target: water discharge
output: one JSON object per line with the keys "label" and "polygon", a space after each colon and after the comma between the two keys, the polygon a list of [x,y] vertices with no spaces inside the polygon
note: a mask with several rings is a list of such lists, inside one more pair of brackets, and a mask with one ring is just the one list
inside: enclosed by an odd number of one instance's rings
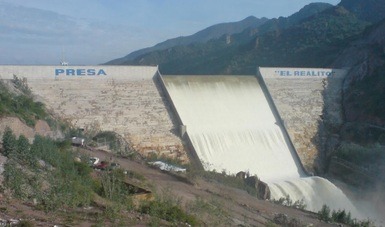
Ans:
{"label": "water discharge", "polygon": [[309,177],[305,174],[294,150],[288,146],[288,140],[283,132],[282,128],[271,109],[263,91],[260,86],[256,77],[250,76],[167,76],[163,78],[167,89],[191,140],[197,154],[205,169],[234,174],[240,171],[248,171],[252,175],[257,175],[260,179],[268,184],[274,199],[278,199],[287,195],[294,201],[303,199],[309,210],[319,211],[324,203],[333,209],[341,209],[350,210],[354,216],[358,214],[353,205],[340,189],[326,179],[318,177]]}

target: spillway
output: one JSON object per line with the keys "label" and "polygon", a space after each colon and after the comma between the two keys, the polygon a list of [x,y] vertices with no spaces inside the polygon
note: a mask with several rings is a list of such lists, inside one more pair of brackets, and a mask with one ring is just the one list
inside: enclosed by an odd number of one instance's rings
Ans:
{"label": "spillway", "polygon": [[318,177],[308,177],[304,172],[294,149],[289,146],[288,139],[283,132],[283,127],[276,118],[256,77],[252,76],[164,76],[163,81],[179,116],[191,141],[197,155],[206,170],[215,170],[219,172],[225,171],[230,174],[235,174],[240,171],[248,171],[251,175],[255,175],[268,184],[274,200],[289,195],[293,201],[302,200],[306,203],[308,210],[319,211],[324,203],[333,209],[343,209],[351,211],[354,216],[359,214],[349,200],[340,189],[326,179]]}

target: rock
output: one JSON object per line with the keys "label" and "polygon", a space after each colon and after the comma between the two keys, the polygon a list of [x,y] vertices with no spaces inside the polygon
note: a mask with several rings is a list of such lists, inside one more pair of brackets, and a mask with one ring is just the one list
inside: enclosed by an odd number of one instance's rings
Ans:
{"label": "rock", "polygon": [[268,186],[265,182],[259,181],[257,188],[258,198],[265,200],[266,200],[270,199],[271,195],[271,194],[270,190]]}
{"label": "rock", "polygon": [[252,177],[248,177],[245,179],[245,183],[250,186],[255,188],[257,191],[257,196],[259,199],[266,200],[270,199],[271,195],[270,189],[266,183],[261,181],[255,176],[250,176]]}
{"label": "rock", "polygon": [[244,179],[246,178],[246,173],[247,172],[241,171],[237,173],[236,176],[237,178]]}

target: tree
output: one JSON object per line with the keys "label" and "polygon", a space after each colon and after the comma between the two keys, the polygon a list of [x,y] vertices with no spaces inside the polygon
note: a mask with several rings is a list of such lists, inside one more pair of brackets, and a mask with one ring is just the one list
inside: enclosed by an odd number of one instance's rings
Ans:
{"label": "tree", "polygon": [[17,141],[17,150],[16,148],[18,158],[22,159],[23,160],[29,161],[29,160],[31,156],[29,151],[30,149],[30,145],[28,140],[24,135],[20,135],[18,140]]}
{"label": "tree", "polygon": [[318,213],[320,219],[327,222],[331,220],[330,213],[331,212],[330,208],[326,205],[324,204],[322,207],[322,208]]}
{"label": "tree", "polygon": [[11,154],[15,153],[17,149],[17,142],[16,137],[13,133],[11,129],[8,127],[7,126],[3,135],[2,141],[3,141],[4,154],[5,156],[9,156]]}

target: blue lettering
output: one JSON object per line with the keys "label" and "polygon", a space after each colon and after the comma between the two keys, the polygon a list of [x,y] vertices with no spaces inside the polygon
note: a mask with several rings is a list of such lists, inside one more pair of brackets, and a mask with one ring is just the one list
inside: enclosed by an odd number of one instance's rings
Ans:
{"label": "blue lettering", "polygon": [[80,76],[84,76],[85,74],[85,69],[77,69],[76,72],[77,75]]}
{"label": "blue lettering", "polygon": [[66,72],[62,69],[55,69],[55,76],[59,76],[58,75],[63,73]]}
{"label": "blue lettering", "polygon": [[97,74],[98,75],[106,75],[105,71],[102,69],[100,69]]}
{"label": "blue lettering", "polygon": [[95,75],[95,69],[87,69],[87,75],[92,75],[90,76]]}
{"label": "blue lettering", "polygon": [[300,74],[300,72],[299,71],[295,71],[294,74],[295,76],[299,76]]}
{"label": "blue lettering", "polygon": [[75,75],[75,70],[73,69],[66,69],[66,74],[67,76],[71,75]]}
{"label": "blue lettering", "polygon": [[107,73],[102,69],[97,69],[99,70],[93,69],[81,69],[83,68],[75,69],[64,69],[58,68],[60,69],[55,69],[55,76],[63,75],[63,74],[67,76],[93,76],[98,75],[96,76],[102,75],[107,76]]}

